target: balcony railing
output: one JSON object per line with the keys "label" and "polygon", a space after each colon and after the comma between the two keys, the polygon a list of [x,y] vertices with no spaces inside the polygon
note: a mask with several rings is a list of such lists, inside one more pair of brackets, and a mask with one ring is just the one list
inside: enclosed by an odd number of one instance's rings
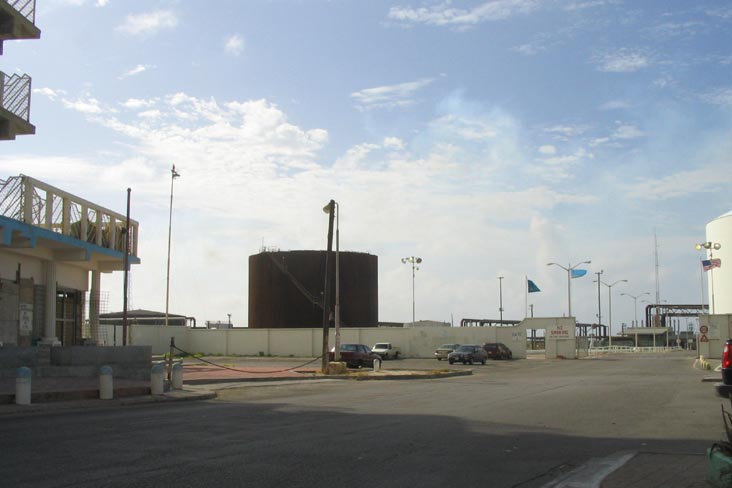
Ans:
{"label": "balcony railing", "polygon": [[9,5],[19,12],[27,19],[32,23],[35,24],[36,0],[8,0]]}
{"label": "balcony railing", "polygon": [[28,176],[20,175],[0,181],[0,215],[43,228],[93,244],[124,253],[125,249],[125,235],[129,236],[130,255],[137,256],[138,234],[138,222],[131,220],[129,233],[125,233],[126,217],[63,191]]}
{"label": "balcony railing", "polygon": [[31,78],[27,75],[8,75],[0,71],[0,107],[8,111],[27,122],[29,122],[30,114],[31,86]]}

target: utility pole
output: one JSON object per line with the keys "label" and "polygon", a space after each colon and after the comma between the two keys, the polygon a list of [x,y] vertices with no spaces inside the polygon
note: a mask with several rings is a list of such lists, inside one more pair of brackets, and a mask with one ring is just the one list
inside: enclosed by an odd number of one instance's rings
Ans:
{"label": "utility pole", "polygon": [[597,278],[598,287],[597,293],[598,291],[598,331],[601,331],[602,324],[601,319],[601,281],[600,277],[603,273],[605,271],[601,270],[600,272],[596,272]]}
{"label": "utility pole", "polygon": [[502,323],[503,319],[503,315],[502,296],[502,280],[504,279],[503,275],[498,277],[499,283],[499,315],[501,323]]}

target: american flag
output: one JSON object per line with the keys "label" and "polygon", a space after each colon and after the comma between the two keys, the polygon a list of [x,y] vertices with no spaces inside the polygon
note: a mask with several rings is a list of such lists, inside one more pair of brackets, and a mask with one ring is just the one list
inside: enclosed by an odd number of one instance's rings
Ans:
{"label": "american flag", "polygon": [[703,260],[702,263],[703,269],[704,271],[708,271],[716,267],[721,268],[721,259],[717,258],[712,258],[714,259],[707,260]]}

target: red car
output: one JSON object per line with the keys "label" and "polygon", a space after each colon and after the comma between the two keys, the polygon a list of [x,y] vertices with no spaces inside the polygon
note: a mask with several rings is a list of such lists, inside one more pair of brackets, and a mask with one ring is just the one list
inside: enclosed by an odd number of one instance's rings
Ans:
{"label": "red car", "polygon": [[[360,368],[365,366],[372,367],[374,366],[374,361],[381,363],[381,357],[371,351],[371,350],[368,346],[361,344],[340,344],[340,357],[341,361],[346,363],[349,368]],[[335,350],[334,346],[329,353],[329,360],[334,362]]]}

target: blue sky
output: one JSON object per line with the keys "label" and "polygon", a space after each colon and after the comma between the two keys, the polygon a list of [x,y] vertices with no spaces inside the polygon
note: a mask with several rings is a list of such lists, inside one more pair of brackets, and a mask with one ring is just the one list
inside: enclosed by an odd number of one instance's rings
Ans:
{"label": "blue sky", "polygon": [[[286,250],[323,248],[328,224],[321,208],[332,197],[341,204],[341,248],[379,255],[380,320],[411,320],[411,271],[399,259],[413,254],[425,260],[416,278],[417,319],[447,320],[498,316],[498,276],[503,276],[504,318],[523,318],[525,275],[543,290],[530,296],[536,316],[560,316],[567,312],[566,273],[546,262],[571,264],[590,259],[589,273],[604,270],[603,281],[630,280],[613,288],[613,327],[633,319],[633,301],[618,293],[655,293],[654,231],[658,237],[660,298],[671,303],[698,303],[700,295],[699,257],[693,245],[705,239],[705,223],[731,210],[729,190],[732,173],[732,5],[724,2],[576,0],[406,1],[286,0],[218,1],[209,6],[195,1],[38,0],[36,22],[43,32],[40,40],[6,42],[0,70],[31,74],[34,88],[31,115],[38,133],[1,145],[0,172],[6,176],[24,173],[120,212],[125,208],[126,187],[132,187],[132,217],[140,222],[140,264],[132,273],[132,307],[164,310],[170,167],[174,163],[182,175],[176,182],[173,224],[171,311],[209,320],[247,321],[247,258],[264,244]],[[597,320],[597,289],[590,274],[573,281],[573,311],[581,323]],[[121,277],[102,277],[113,310],[121,307]],[[607,289],[602,289],[603,315],[607,316]]]}

